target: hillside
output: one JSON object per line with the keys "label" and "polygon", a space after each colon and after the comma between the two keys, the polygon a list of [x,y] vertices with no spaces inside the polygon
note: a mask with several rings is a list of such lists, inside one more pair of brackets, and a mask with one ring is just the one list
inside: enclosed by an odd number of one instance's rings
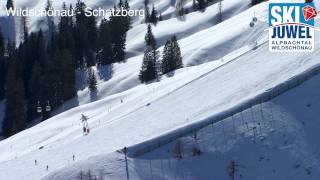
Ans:
{"label": "hillside", "polygon": [[[320,122],[316,119],[320,115],[318,110],[320,97],[318,92],[319,88],[320,76],[318,75],[300,86],[272,100],[244,110],[240,113],[236,114],[232,117],[206,127],[198,131],[196,141],[193,133],[186,136],[181,137],[183,158],[180,160],[174,158],[174,150],[176,145],[176,141],[151,152],[135,158],[129,158],[128,163],[130,179],[207,179],[207,177],[214,177],[220,179],[229,179],[228,170],[232,161],[235,162],[237,170],[235,174],[235,179],[247,179],[251,180],[259,179],[263,180],[278,179],[303,180],[304,179],[316,180],[320,176],[319,159],[320,153],[319,149],[320,145],[315,137],[319,136],[318,126]],[[81,168],[85,172],[89,169],[96,174],[105,174],[106,179],[126,179],[126,175],[124,155],[117,153],[102,155],[94,157],[58,172],[52,173],[48,179],[69,179],[77,176]],[[196,146],[203,153],[199,156],[192,156],[192,150]]]}
{"label": "hillside", "polygon": [[[139,84],[138,75],[142,60],[146,27],[137,20],[132,29],[128,32],[127,47],[128,57],[127,62],[113,65],[113,76],[105,82],[100,75],[99,80],[97,101],[93,102],[86,87],[78,92],[78,106],[55,116],[37,125],[0,142],[0,179],[20,180],[25,179],[69,179],[76,176],[81,169],[90,169],[96,173],[101,172],[111,179],[125,179],[123,155],[116,151],[125,147],[143,148],[145,142],[164,135],[180,131],[184,127],[194,125],[218,114],[226,113],[231,109],[253,101],[257,97],[275,87],[314,68],[319,66],[320,40],[316,39],[316,50],[312,53],[291,53],[275,54],[268,51],[268,34],[264,31],[267,27],[268,2],[249,8],[249,0],[224,0],[226,19],[222,23],[214,25],[218,8],[216,4],[207,8],[205,12],[194,12],[187,15],[184,20],[169,18],[159,23],[153,30],[161,52],[166,40],[174,33],[178,36],[184,63],[186,67],[176,71],[172,77],[163,76],[160,81],[148,84]],[[238,113],[233,120],[229,119],[217,123],[198,132],[199,146],[204,153],[196,161],[188,155],[181,161],[174,160],[168,152],[174,144],[169,144],[154,151],[138,157],[130,157],[130,173],[133,179],[150,179],[150,171],[154,179],[161,179],[163,175],[163,163],[172,163],[165,167],[166,179],[188,179],[205,179],[213,173],[216,178],[227,179],[225,169],[231,158],[244,167],[240,172],[244,179],[255,180],[260,174],[262,179],[271,179],[278,177],[300,180],[306,178],[315,179],[320,172],[317,165],[319,157],[314,152],[318,146],[312,137],[316,137],[318,123],[311,120],[318,115],[317,107],[320,96],[315,93],[318,88],[319,76],[301,86],[269,102],[262,105],[263,109],[267,116],[263,123],[264,127],[260,132],[266,140],[253,142],[252,132],[245,130]],[[158,1],[153,3],[168,17],[174,13],[172,1]],[[90,135],[83,136],[80,121],[81,113],[89,116]],[[274,126],[268,126],[270,119],[270,103],[274,109]],[[186,136],[181,139],[188,149],[192,144],[192,138]],[[253,28],[248,27],[254,14],[259,20]],[[131,1],[132,7],[141,8],[142,0]],[[95,6],[102,2],[106,6],[111,6],[111,1],[92,2]],[[251,121],[247,124],[254,126],[255,121],[263,121],[258,117]],[[244,118],[250,120],[250,110],[246,110]],[[200,168],[209,164],[216,171]],[[309,103],[308,114],[301,113]],[[257,115],[261,106],[252,108]],[[221,125],[226,126],[225,133],[221,132]],[[108,71],[97,69],[97,74]],[[150,164],[154,169],[146,168]],[[44,170],[48,164],[49,171]],[[39,0],[34,6],[41,4]],[[300,122],[310,122],[305,125]],[[284,134],[283,139],[278,137]],[[71,160],[74,154],[75,161]],[[34,165],[36,159],[38,164]]]}

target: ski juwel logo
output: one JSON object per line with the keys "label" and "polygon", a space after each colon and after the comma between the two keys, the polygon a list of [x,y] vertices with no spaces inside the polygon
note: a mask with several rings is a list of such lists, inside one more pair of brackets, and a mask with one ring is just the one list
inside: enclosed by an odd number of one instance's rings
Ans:
{"label": "ski juwel logo", "polygon": [[269,50],[272,52],[312,52],[314,49],[314,44],[315,18],[317,15],[317,13],[313,3],[269,3]]}

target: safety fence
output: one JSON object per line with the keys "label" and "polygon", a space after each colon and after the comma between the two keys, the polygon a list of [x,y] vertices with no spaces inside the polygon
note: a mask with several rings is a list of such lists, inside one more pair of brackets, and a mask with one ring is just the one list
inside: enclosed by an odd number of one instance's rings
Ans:
{"label": "safety fence", "polygon": [[201,129],[205,127],[223,120],[233,116],[238,113],[239,113],[256,105],[269,101],[278,96],[300,85],[315,76],[320,74],[320,64],[317,64],[304,72],[297,76],[293,77],[285,82],[284,82],[253,98],[241,104],[227,110],[214,115],[208,118],[204,119],[199,122],[192,124],[186,126],[172,132],[165,134],[153,139],[144,142],[128,148],[128,157],[137,157],[154,150],[169,143],[174,141],[179,138],[185,136]]}

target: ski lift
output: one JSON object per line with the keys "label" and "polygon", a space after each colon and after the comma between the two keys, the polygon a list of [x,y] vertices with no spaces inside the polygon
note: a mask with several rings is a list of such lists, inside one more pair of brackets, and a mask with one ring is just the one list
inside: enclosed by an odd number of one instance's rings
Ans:
{"label": "ski lift", "polygon": [[254,27],[255,25],[256,24],[252,21],[252,23],[251,21],[249,25],[251,26],[249,27]]}
{"label": "ski lift", "polygon": [[47,103],[46,110],[47,112],[51,111],[51,107],[49,103],[49,100]]}
{"label": "ski lift", "polygon": [[258,21],[257,17],[254,16],[252,19],[252,22],[257,22]]}
{"label": "ski lift", "polygon": [[9,54],[7,50],[5,50],[4,55],[4,57],[8,58],[9,56]]}
{"label": "ski lift", "polygon": [[42,107],[40,106],[40,102],[38,101],[37,109],[37,113],[42,113]]}

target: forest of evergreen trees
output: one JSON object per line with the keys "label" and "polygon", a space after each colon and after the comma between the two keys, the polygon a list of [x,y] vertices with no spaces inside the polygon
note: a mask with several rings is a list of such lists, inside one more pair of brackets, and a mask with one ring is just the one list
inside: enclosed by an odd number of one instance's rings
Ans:
{"label": "forest of evergreen trees", "polygon": [[[28,123],[40,117],[44,120],[50,117],[50,111],[55,109],[60,106],[66,101],[76,96],[77,90],[75,86],[75,71],[78,69],[86,69],[88,73],[88,88],[94,95],[97,91],[97,79],[94,72],[91,68],[93,65],[102,66],[125,61],[126,32],[131,28],[130,17],[116,16],[112,16],[108,19],[102,19],[98,27],[95,16],[85,16],[84,11],[86,5],[83,1],[78,0],[74,7],[71,5],[62,4],[62,9],[74,9],[76,12],[74,17],[61,17],[58,24],[55,24],[52,18],[46,18],[46,22],[49,30],[44,33],[41,29],[37,32],[28,32],[28,18],[21,18],[21,41],[17,46],[14,41],[9,40],[5,41],[0,30],[0,101],[5,99],[5,114],[3,128],[3,136],[8,137],[26,128]],[[159,75],[169,73],[183,66],[180,49],[175,36],[168,40],[163,51],[163,59],[159,61],[160,55],[157,49],[156,40],[152,33],[151,24],[156,25],[161,18],[153,6],[151,13],[148,9],[145,21],[148,26],[148,30],[145,37],[146,47],[139,78],[143,83],[158,79]],[[123,8],[129,10],[129,5],[127,0],[121,1],[114,8]],[[8,0],[7,7],[13,7],[13,0]],[[46,10],[52,9],[51,2],[48,0]],[[41,111],[37,111],[40,107]]]}
{"label": "forest of evergreen trees", "polygon": [[[91,66],[102,66],[125,61],[126,32],[131,28],[130,16],[112,16],[108,19],[102,19],[98,27],[96,17],[92,16],[85,16],[84,10],[87,6],[83,1],[79,0],[74,6],[63,3],[62,8],[76,11],[75,17],[61,17],[56,25],[51,17],[46,18],[48,29],[45,33],[41,29],[37,32],[29,32],[27,24],[28,18],[21,18],[20,23],[21,39],[18,45],[12,40],[5,40],[0,30],[0,101],[5,99],[5,114],[3,128],[3,136],[8,137],[26,128],[27,124],[36,118],[40,117],[44,120],[50,117],[50,111],[60,106],[66,101],[76,96],[77,90],[75,86],[75,71],[78,69],[86,69],[88,73],[88,87],[91,92],[97,93],[97,79]],[[147,33],[145,37],[146,47],[144,53],[142,65],[139,76],[141,82],[146,83],[158,80],[160,75],[171,75],[175,70],[183,67],[181,52],[176,36],[172,36],[166,43],[163,49],[162,56],[158,50],[156,39],[152,32],[152,25],[156,26],[162,19],[153,5],[151,12],[149,9],[149,0],[145,0],[145,22],[147,25]],[[194,6],[194,10],[203,10],[208,4],[213,2],[213,0],[193,0]],[[129,10],[128,0],[121,0],[114,8],[122,8]],[[8,0],[6,7],[11,8],[14,4],[12,0]],[[50,0],[48,0],[46,10],[53,9]],[[252,0],[252,6],[261,2],[264,0]],[[182,6],[177,15],[180,16],[185,13]],[[37,108],[43,109],[40,114]],[[45,111],[49,105],[51,109]]]}
{"label": "forest of evergreen trees", "polygon": [[[76,96],[75,77],[75,71],[78,69],[86,69],[95,65],[109,65],[116,62],[123,62],[125,58],[126,33],[130,27],[130,17],[123,17],[117,16],[111,17],[107,20],[103,19],[98,28],[95,16],[88,17],[84,15],[85,3],[80,0],[74,6],[63,3],[62,8],[65,9],[69,8],[79,12],[73,17],[61,17],[58,24],[54,24],[53,19],[49,18],[46,19],[49,29],[47,33],[40,30],[37,32],[29,32],[27,24],[29,19],[21,18],[21,41],[17,46],[13,40],[5,40],[0,32],[0,101],[5,99],[5,114],[3,128],[3,136],[8,137],[26,128],[27,124],[36,118],[41,116],[43,120],[50,117],[50,111],[44,111],[49,104],[52,110],[53,110],[68,100]],[[90,76],[88,84],[90,90],[96,91],[96,78],[93,73],[89,71]],[[124,8],[128,10],[130,8],[127,0],[121,1],[114,8]],[[7,8],[13,7],[13,0],[8,0],[7,4]],[[43,110],[41,114],[37,113],[36,108],[41,106]],[[46,10],[52,8],[50,1],[48,1]],[[49,34],[48,39],[44,38],[46,34]]]}

